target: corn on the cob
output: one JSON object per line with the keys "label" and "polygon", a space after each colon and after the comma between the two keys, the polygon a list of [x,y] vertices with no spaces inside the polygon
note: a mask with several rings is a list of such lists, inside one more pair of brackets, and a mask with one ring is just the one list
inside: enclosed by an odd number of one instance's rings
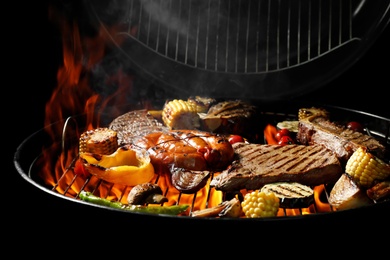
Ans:
{"label": "corn on the cob", "polygon": [[368,188],[374,185],[376,182],[384,180],[390,176],[390,165],[368,152],[360,146],[351,156],[348,160],[346,164],[346,173],[350,175],[357,184],[361,187]]}
{"label": "corn on the cob", "polygon": [[276,216],[279,208],[279,198],[272,192],[267,193],[259,190],[256,190],[249,193],[245,194],[244,199],[241,203],[243,212],[247,218],[253,218],[272,217]]}
{"label": "corn on the cob", "polygon": [[117,132],[111,129],[107,128],[98,128],[89,130],[81,134],[79,141],[79,153],[93,153],[97,154],[108,155],[114,153],[118,148],[118,141]]}
{"label": "corn on the cob", "polygon": [[200,127],[200,118],[197,112],[197,107],[194,103],[186,101],[179,99],[175,99],[165,103],[163,108],[162,115],[162,119],[165,125],[172,130],[183,129],[196,129]]}
{"label": "corn on the cob", "polygon": [[329,118],[329,112],[326,110],[322,108],[318,108],[313,107],[309,108],[303,108],[299,109],[298,114],[298,120],[301,120],[308,117],[313,118],[320,117]]}
{"label": "corn on the cob", "polygon": [[197,96],[190,96],[187,101],[196,105],[198,114],[199,113],[207,113],[207,112],[212,104],[213,105],[216,101],[214,98],[205,97]]}

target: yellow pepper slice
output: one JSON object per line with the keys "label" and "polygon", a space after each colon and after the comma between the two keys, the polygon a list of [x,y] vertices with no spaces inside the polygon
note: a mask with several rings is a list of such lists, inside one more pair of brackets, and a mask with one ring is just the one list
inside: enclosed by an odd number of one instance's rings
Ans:
{"label": "yellow pepper slice", "polygon": [[109,155],[103,155],[91,153],[81,153],[80,156],[87,171],[91,174],[99,178],[112,183],[130,186],[134,186],[142,183],[149,182],[154,176],[155,171],[148,154],[146,150],[137,150],[124,146],[118,148],[115,152]]}

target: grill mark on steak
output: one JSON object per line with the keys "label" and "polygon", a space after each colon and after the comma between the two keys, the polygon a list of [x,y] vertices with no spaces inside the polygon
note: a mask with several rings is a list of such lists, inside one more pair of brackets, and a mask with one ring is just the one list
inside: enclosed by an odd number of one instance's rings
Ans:
{"label": "grill mark on steak", "polygon": [[119,145],[131,144],[136,142],[139,139],[148,134],[155,132],[167,132],[169,128],[165,126],[151,115],[146,109],[141,109],[128,112],[116,118],[109,124],[109,128],[117,132]]}
{"label": "grill mark on steak", "polygon": [[356,151],[360,146],[366,149],[375,155],[380,158],[385,158],[386,147],[373,137],[363,133],[357,132],[334,123],[323,117],[312,116],[300,120],[298,126],[297,140],[300,144],[307,145],[320,144],[335,152],[342,164],[345,164],[354,151]]}
{"label": "grill mark on steak", "polygon": [[241,143],[237,143],[233,145],[235,152],[235,157],[234,161],[230,167],[222,172],[211,181],[210,185],[214,187],[218,190],[227,191],[237,191],[242,189],[253,190],[261,188],[265,184],[277,182],[297,182],[305,185],[314,186],[323,184],[336,182],[342,172],[342,168],[340,163],[335,154],[321,145],[316,145],[308,146],[296,144],[282,146],[278,145],[269,145]]}

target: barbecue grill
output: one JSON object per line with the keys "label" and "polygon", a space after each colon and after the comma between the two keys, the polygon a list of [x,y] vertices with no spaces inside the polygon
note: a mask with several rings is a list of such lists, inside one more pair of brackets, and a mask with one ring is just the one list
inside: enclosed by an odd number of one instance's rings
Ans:
{"label": "barbecue grill", "polygon": [[[127,29],[119,35],[129,42],[124,45],[118,45],[122,40],[113,37],[113,43],[126,60],[130,60],[129,66],[134,67],[134,72],[151,81],[151,85],[169,89],[173,92],[179,91],[179,96],[185,96],[197,87],[200,82],[189,85],[185,92],[181,92],[179,80],[195,73],[200,79],[208,77],[215,88],[209,93],[207,81],[202,81],[202,93],[222,95],[220,91],[223,86],[232,84],[236,87],[242,87],[247,81],[250,86],[248,92],[253,90],[258,96],[257,101],[261,104],[266,104],[267,112],[272,112],[269,120],[280,120],[280,115],[277,110],[282,110],[281,117],[288,117],[296,107],[292,109],[285,101],[292,98],[299,106],[306,103],[322,105],[335,102],[343,106],[337,107],[330,106],[336,111],[342,111],[342,115],[355,116],[369,123],[370,133],[388,141],[388,114],[381,108],[366,107],[362,101],[367,100],[356,94],[350,95],[360,97],[360,104],[338,97],[335,101],[331,94],[320,95],[337,89],[338,79],[343,83],[353,81],[356,71],[348,69],[359,60],[370,59],[363,54],[372,51],[370,47],[388,24],[388,1],[384,1],[379,4],[367,3],[363,1],[341,1],[336,5],[334,1],[331,9],[338,8],[341,20],[337,20],[335,16],[327,16],[326,24],[334,24],[334,20],[343,22],[331,29],[330,38],[313,33],[305,42],[320,38],[316,46],[304,51],[302,45],[299,52],[292,52],[291,48],[297,50],[298,46],[290,47],[290,51],[272,50],[282,58],[276,59],[269,50],[267,55],[273,58],[261,60],[260,67],[243,65],[239,68],[226,61],[224,67],[215,66],[221,62],[210,63],[215,57],[203,54],[198,57],[208,57],[202,60],[183,58],[183,47],[172,50],[156,48],[156,40],[144,36],[156,31],[141,31],[134,35]],[[210,222],[224,229],[231,229],[233,225],[239,225],[241,229],[253,229],[254,223],[266,223],[270,225],[289,228],[294,224],[296,230],[306,230],[321,223],[327,222],[350,230],[351,219],[355,220],[357,215],[385,223],[388,203],[379,203],[369,207],[342,212],[331,212],[302,215],[281,217],[272,220],[226,219],[199,219],[127,213],[88,204],[58,192],[47,186],[37,177],[36,158],[40,156],[42,145],[50,142],[44,130],[38,130],[22,142],[18,148],[15,160],[19,172],[25,181],[20,186],[23,194],[33,194],[34,201],[42,201],[34,203],[34,209],[42,214],[43,220],[36,221],[38,232],[48,226],[47,230],[77,227],[91,229],[106,229],[105,223],[146,223],[150,226],[169,232],[174,227],[184,228],[190,226],[202,228]],[[136,19],[141,19],[136,14],[144,1],[127,1],[135,4],[125,9],[126,27],[131,29]],[[86,4],[88,14],[107,26],[108,17],[102,17],[100,6],[91,6]],[[85,127],[82,123],[74,123],[81,117],[72,115],[66,124],[66,136],[76,128]],[[144,63],[148,59],[161,59],[167,72],[159,75],[158,68]],[[306,27],[305,32],[312,32],[314,28],[320,28],[318,13],[312,14],[312,21],[310,29]],[[368,10],[373,14],[371,22],[366,22],[365,15],[359,16],[358,10]],[[288,83],[279,85],[281,90],[269,86],[273,83],[287,78]],[[62,131],[56,138],[58,151],[62,151]],[[135,46],[148,56],[135,55],[129,51]],[[294,38],[303,37],[300,30],[291,27],[290,31],[294,32]],[[317,3],[309,10],[318,10],[320,3],[329,3],[333,1],[313,1]],[[228,87],[233,91],[222,93],[227,96],[235,96],[236,89]],[[274,14],[279,9],[269,4],[268,11]],[[263,82],[261,86],[257,88],[249,83],[257,81]],[[208,51],[216,53],[215,46],[210,44]],[[254,49],[237,49],[237,51],[254,52]],[[329,65],[340,60],[344,61],[333,67]],[[254,8],[246,6],[246,11],[252,13]],[[357,110],[344,109],[351,106],[361,108]],[[321,6],[321,14],[330,10]],[[158,42],[168,40],[159,35]],[[308,1],[300,1],[300,4],[307,6]],[[277,38],[274,31],[268,37]],[[287,29],[285,23],[278,31]],[[285,14],[289,9],[280,8]],[[373,10],[365,6],[373,4]],[[382,10],[380,16],[374,11]],[[170,78],[166,76],[172,74],[177,76]],[[320,35],[326,35],[323,28]],[[64,121],[53,123],[62,125]],[[365,113],[374,110],[375,114]],[[142,25],[148,25],[143,19]],[[67,140],[65,149],[69,149]],[[28,228],[36,229],[32,224]],[[160,28],[154,25],[149,28]],[[180,59],[172,54],[177,53]],[[307,20],[299,20],[306,24]],[[176,65],[172,71],[172,63]],[[344,77],[350,77],[346,82]],[[373,91],[376,95],[381,92]],[[250,60],[252,55],[247,55]],[[307,13],[308,9],[302,9]],[[163,93],[169,95],[173,93]]]}
{"label": "barbecue grill", "polygon": [[[71,117],[62,122],[54,123],[61,126],[63,130],[57,138],[50,136],[43,130],[33,135],[23,143],[17,151],[15,159],[16,167],[25,179],[37,187],[54,195],[73,200],[78,203],[84,203],[78,199],[80,191],[85,191],[94,193],[98,192],[101,197],[105,198],[109,197],[113,200],[120,201],[127,197],[130,187],[126,187],[98,180],[94,177],[84,178],[74,173],[75,163],[78,157],[79,138],[80,133],[87,131],[81,124],[86,121],[85,117]],[[365,122],[367,133],[389,146],[390,142],[390,119],[359,111],[336,107],[326,107],[329,112],[335,115],[332,119],[341,122],[340,119],[348,121],[357,120],[361,122]],[[164,176],[160,176],[156,181],[159,186],[164,188],[164,194],[171,194],[173,188],[174,199],[178,204],[185,203],[190,204],[194,210],[207,208],[209,202],[214,198],[210,198],[213,188],[211,187],[193,194],[187,194],[178,192],[172,187],[166,185]],[[303,216],[306,214],[318,214],[336,211],[326,202],[332,185],[320,185],[316,194],[318,198],[312,206],[308,209],[284,209],[284,216]],[[275,125],[279,122],[287,120],[297,120],[297,115],[287,113],[273,108],[273,112],[262,111],[261,124],[268,125]],[[47,160],[54,160],[50,170],[49,176],[42,175],[47,164]],[[290,106],[287,111],[297,111],[299,107]],[[266,144],[266,136],[260,137]],[[208,192],[202,197],[201,192]],[[46,148],[41,152],[42,147]],[[387,158],[385,162],[390,162]],[[386,205],[390,202],[384,202]],[[26,159],[31,156],[32,158]]]}

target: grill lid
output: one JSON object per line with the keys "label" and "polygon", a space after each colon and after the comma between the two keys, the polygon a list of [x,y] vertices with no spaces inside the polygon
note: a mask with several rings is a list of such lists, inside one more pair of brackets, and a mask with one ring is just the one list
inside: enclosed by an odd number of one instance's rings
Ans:
{"label": "grill lid", "polygon": [[[343,0],[339,1],[324,0],[276,1],[263,0],[257,1],[245,0],[213,1],[147,0],[130,0],[126,1],[96,1],[86,3],[87,8],[105,29],[111,39],[128,58],[129,62],[142,73],[156,80],[161,85],[170,87],[177,93],[186,96],[196,93],[201,95],[225,98],[234,96],[241,98],[256,96],[260,100],[269,101],[280,100],[297,96],[316,90],[343,73],[361,57],[387,25],[390,19],[389,9],[390,1]],[[113,31],[114,26],[122,28]]]}

